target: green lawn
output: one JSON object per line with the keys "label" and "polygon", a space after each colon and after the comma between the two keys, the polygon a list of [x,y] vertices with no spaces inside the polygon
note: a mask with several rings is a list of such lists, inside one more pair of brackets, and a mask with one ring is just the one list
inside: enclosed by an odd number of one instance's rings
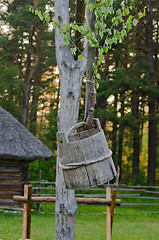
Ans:
{"label": "green lawn", "polygon": [[[112,240],[135,240],[151,240],[158,239],[159,233],[159,207],[139,207],[131,208],[117,207],[116,210],[117,214],[114,219],[113,232]],[[105,210],[105,207],[97,206],[78,206],[78,214],[76,224],[76,233],[75,240],[106,240],[106,215],[102,214]],[[55,224],[55,218],[54,214],[49,214],[50,210],[54,211],[54,207],[48,204],[45,209],[48,214],[44,214],[32,213],[32,219],[31,238],[34,240],[54,240]],[[0,216],[0,239],[7,240],[19,240],[22,236],[22,215],[16,214],[7,213],[3,214],[1,211]]]}

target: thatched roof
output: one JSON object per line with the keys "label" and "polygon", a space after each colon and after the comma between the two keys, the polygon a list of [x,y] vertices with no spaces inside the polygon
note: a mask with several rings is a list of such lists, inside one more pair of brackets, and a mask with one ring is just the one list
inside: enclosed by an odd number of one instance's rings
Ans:
{"label": "thatched roof", "polygon": [[52,158],[53,154],[45,145],[32,134],[18,121],[9,113],[6,111],[1,107],[0,108],[0,159],[24,160],[32,161],[35,160],[42,160]]}

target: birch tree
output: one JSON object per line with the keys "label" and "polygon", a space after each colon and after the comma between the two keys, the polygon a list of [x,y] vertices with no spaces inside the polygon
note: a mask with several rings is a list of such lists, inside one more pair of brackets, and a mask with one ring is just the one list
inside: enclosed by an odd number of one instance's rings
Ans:
{"label": "birch tree", "polygon": [[[58,123],[58,132],[67,132],[73,125],[77,123],[78,117],[80,99],[81,91],[81,86],[84,73],[86,70],[86,59],[84,58],[80,61],[74,59],[71,53],[69,46],[65,46],[64,41],[64,35],[59,34],[59,29],[56,28],[55,33],[56,57],[59,70],[60,84],[60,97],[61,95],[60,103],[60,107],[57,121]],[[56,181],[56,221],[55,240],[63,240],[61,239],[69,240],[74,239],[75,226],[75,222],[77,211],[77,206],[73,190],[66,190],[62,173],[62,171],[59,166],[60,158],[58,150],[57,153],[57,158]],[[55,16],[58,20],[62,27],[64,25],[69,25],[69,0],[55,0]]]}

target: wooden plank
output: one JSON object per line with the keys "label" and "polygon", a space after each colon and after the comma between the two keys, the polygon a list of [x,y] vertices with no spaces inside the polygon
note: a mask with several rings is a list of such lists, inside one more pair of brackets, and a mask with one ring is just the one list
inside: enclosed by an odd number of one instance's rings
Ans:
{"label": "wooden plank", "polygon": [[122,191],[135,192],[141,192],[155,194],[159,194],[159,192],[146,190],[142,189],[133,189],[123,188],[119,188],[118,191]]}
{"label": "wooden plank", "polygon": [[21,183],[14,183],[11,182],[7,183],[0,183],[0,186],[21,186]]}
{"label": "wooden plank", "polygon": [[119,187],[124,187],[136,189],[142,188],[147,189],[159,189],[159,186],[138,186],[128,185],[122,184],[124,185],[119,185]]}
{"label": "wooden plank", "polygon": [[[93,198],[76,198],[77,203],[94,204],[103,205],[109,205],[110,207],[111,203],[111,197],[108,199]],[[118,205],[119,207],[120,203],[120,199],[116,199],[116,205]]]}
{"label": "wooden plank", "polygon": [[40,182],[36,181],[38,182],[34,181],[28,181],[29,184],[39,184],[44,185],[42,184],[47,185],[55,185],[55,182]]}
{"label": "wooden plank", "polygon": [[1,178],[0,176],[0,183],[12,183],[10,182],[15,183],[20,183],[21,181],[21,177],[17,178],[18,177],[8,178],[4,177],[6,178]]}
{"label": "wooden plank", "polygon": [[20,203],[16,203],[12,200],[14,199],[0,199],[0,206],[13,206],[21,204]]}
{"label": "wooden plank", "polygon": [[12,210],[13,209],[17,209],[21,208],[22,210],[23,206],[21,203],[7,203],[3,202],[5,203],[0,203],[0,208],[4,209],[8,209]]}
{"label": "wooden plank", "polygon": [[5,210],[10,210],[23,211],[23,203],[21,206],[21,202],[19,205],[17,204],[13,206],[0,206],[0,209]]}
{"label": "wooden plank", "polygon": [[[99,197],[104,198],[105,196],[105,194],[75,194],[75,196],[80,197],[88,197],[97,198],[95,197],[99,198],[97,197],[101,198]],[[117,197],[122,198],[136,198],[140,197],[140,194],[117,194]]]}
{"label": "wooden plank", "polygon": [[[46,187],[41,187],[41,190],[56,190],[56,188]],[[31,189],[35,190],[39,190],[39,187],[34,187]]]}
{"label": "wooden plank", "polygon": [[8,166],[9,167],[4,168],[6,169],[0,168],[0,173],[14,173],[21,172],[21,170],[17,168],[13,169]]}
{"label": "wooden plank", "polygon": [[[110,206],[111,204],[111,199],[109,199],[109,201],[105,199],[95,198],[76,198],[77,203],[90,204],[106,205],[106,204]],[[34,202],[52,202],[52,203],[56,201],[56,197],[31,197],[31,201]],[[23,196],[13,196],[14,201],[18,201],[25,202],[27,201],[27,198]],[[116,205],[120,206],[120,200],[118,199],[116,199]]]}
{"label": "wooden plank", "polygon": [[0,191],[0,198],[11,198],[12,200],[13,196],[14,195],[22,195],[22,193],[17,191]]}
{"label": "wooden plank", "polygon": [[3,176],[9,177],[13,177],[18,176],[16,177],[21,177],[21,172],[17,172],[19,171],[15,172],[0,172],[0,176],[4,177]]}
{"label": "wooden plank", "polygon": [[8,163],[6,164],[0,164],[0,169],[1,171],[12,170],[10,171],[14,170],[12,171],[16,170],[19,170],[19,172],[21,168],[20,164],[12,164],[14,163],[10,164],[12,163]]}
{"label": "wooden plank", "polygon": [[121,203],[121,206],[128,207],[126,206],[130,207],[129,206],[135,207],[140,206],[159,206],[159,203]]}
{"label": "wooden plank", "polygon": [[[32,194],[32,197],[36,197],[40,196],[45,197],[55,197],[57,195],[55,194],[41,194],[43,193],[39,194],[38,193],[36,194]],[[15,195],[16,195],[16,194],[15,193]]]}
{"label": "wooden plank", "polygon": [[23,189],[23,183],[0,183],[0,191],[22,191]]}
{"label": "wooden plank", "polygon": [[12,179],[21,179],[21,174],[17,174],[19,175],[17,176],[13,174],[10,176],[9,176],[5,174],[4,176],[2,175],[0,175],[0,179],[9,179],[7,178]]}

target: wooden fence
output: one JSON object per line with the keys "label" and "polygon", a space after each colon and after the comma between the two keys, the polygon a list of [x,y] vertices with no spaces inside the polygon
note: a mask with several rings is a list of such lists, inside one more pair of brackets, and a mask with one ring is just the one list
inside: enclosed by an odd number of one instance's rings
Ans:
{"label": "wooden fence", "polygon": [[[40,197],[42,196],[34,197],[32,195],[32,185],[25,185],[24,188],[24,196],[20,196],[18,195],[13,196],[14,201],[22,202],[24,203],[23,216],[23,238],[19,240],[32,240],[30,239],[31,229],[31,206],[32,202],[42,202],[46,203],[50,202],[53,203],[56,201],[56,197]],[[117,189],[113,189],[113,191],[112,192],[110,187],[106,187],[106,199],[96,198],[76,198],[76,202],[78,203],[87,204],[95,204],[99,205],[101,204],[105,206],[106,206],[106,211],[107,215],[106,220],[106,226],[107,224],[106,232],[107,240],[111,240],[112,229],[113,225],[114,211],[114,209],[116,205],[120,206],[120,200],[116,198]]]}
{"label": "wooden fence", "polygon": [[[127,207],[132,206],[159,206],[159,186],[132,186],[124,184],[122,184],[118,186],[118,191],[117,198],[121,199],[121,206]],[[32,196],[36,197],[37,196],[46,196],[44,197],[50,196],[55,197],[56,193],[55,184],[54,182],[30,182],[31,185],[32,183],[33,188],[33,192]],[[105,198],[105,190],[108,186],[107,184],[103,187],[97,188],[92,188],[88,190],[79,190],[75,191],[75,195],[76,197],[85,198]],[[110,186],[112,190],[116,186],[112,184]],[[39,209],[40,211],[40,206]]]}
{"label": "wooden fence", "polygon": [[[114,185],[106,185],[102,188],[93,188],[89,190],[79,190],[75,192],[76,200],[78,204],[85,204],[106,205],[106,239],[111,240],[112,228],[113,224],[114,210],[115,205],[129,206],[154,205],[159,205],[159,190],[158,192],[159,186],[136,186],[118,185],[118,195],[117,192],[117,187]],[[24,202],[23,217],[23,239],[28,240],[30,239],[31,225],[31,202],[35,202],[40,204],[41,202],[48,203],[53,203],[56,201],[55,192],[55,183],[51,182],[29,182],[33,185],[25,185],[24,190],[24,196],[13,196],[14,201]],[[120,200],[115,198],[118,197],[124,201],[120,205]],[[136,201],[130,203],[130,199]],[[135,202],[139,199],[142,202]],[[128,202],[125,202],[126,199],[129,200]],[[33,189],[33,194],[31,193]],[[106,195],[104,194],[106,190]]]}

